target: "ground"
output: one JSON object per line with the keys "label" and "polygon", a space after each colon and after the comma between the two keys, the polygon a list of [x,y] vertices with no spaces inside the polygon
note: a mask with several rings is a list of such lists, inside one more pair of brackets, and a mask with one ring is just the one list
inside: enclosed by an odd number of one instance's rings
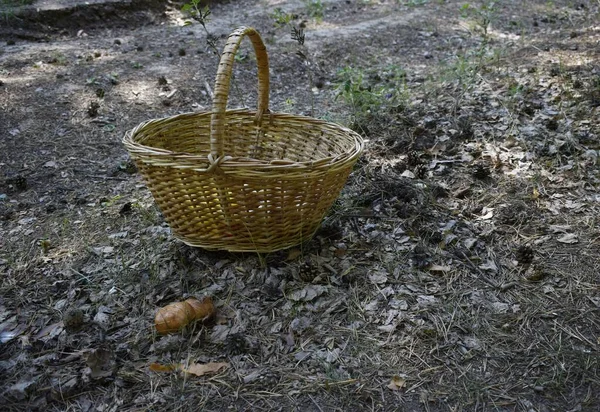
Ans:
{"label": "ground", "polygon": [[[155,2],[147,10],[138,4],[81,6],[47,14],[19,9],[24,2],[3,0],[0,37],[0,398],[5,410],[91,411],[170,410],[395,411],[600,411],[600,237],[599,233],[600,67],[600,4],[596,1],[504,1],[274,0],[212,2],[206,28],[181,11],[181,4]],[[271,66],[270,110],[313,116],[351,127],[366,138],[366,149],[315,237],[300,247],[267,255],[212,252],[190,247],[175,239],[121,141],[124,133],[147,119],[210,109],[218,57],[206,36],[220,50],[228,34],[239,25],[255,26],[265,39]],[[207,296],[215,301],[215,316],[164,337],[154,331],[155,311],[170,303]],[[230,107],[254,106],[256,83],[255,57],[246,41],[237,58]],[[207,363],[209,370],[195,375],[177,370]],[[304,46],[290,37],[292,27],[304,30]]]}

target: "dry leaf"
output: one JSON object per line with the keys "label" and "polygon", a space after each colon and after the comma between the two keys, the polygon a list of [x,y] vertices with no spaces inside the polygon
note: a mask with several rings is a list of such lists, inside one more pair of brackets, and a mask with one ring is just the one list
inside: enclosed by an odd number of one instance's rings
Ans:
{"label": "dry leaf", "polygon": [[579,242],[578,237],[576,234],[571,234],[573,233],[569,234],[566,234],[558,238],[557,241],[561,243],[570,244],[574,244]]}
{"label": "dry leaf", "polygon": [[100,378],[104,378],[113,376],[116,368],[115,355],[110,349],[98,348],[87,353],[85,361],[89,369],[90,376],[95,379]]}
{"label": "dry leaf", "polygon": [[182,365],[180,364],[170,364],[164,365],[156,363],[152,363],[149,365],[149,369],[154,372],[170,372],[175,371],[181,369]]}
{"label": "dry leaf", "polygon": [[288,251],[288,255],[286,259],[288,261],[292,261],[302,255],[302,250],[298,248],[293,248]]}
{"label": "dry leaf", "polygon": [[494,209],[485,207],[482,210],[482,215],[477,217],[476,219],[479,220],[488,220],[494,217]]}
{"label": "dry leaf", "polygon": [[58,335],[63,330],[64,326],[63,322],[61,321],[47,326],[41,329],[34,337],[35,339],[40,340],[46,341],[45,337],[53,337]]}
{"label": "dry leaf", "polygon": [[432,265],[429,269],[429,271],[434,272],[447,272],[451,270],[452,269],[448,266]]}
{"label": "dry leaf", "polygon": [[387,282],[388,281],[388,277],[386,273],[384,272],[378,272],[371,274],[368,276],[370,281],[374,284],[383,284]]}
{"label": "dry leaf", "polygon": [[394,375],[387,387],[392,390],[397,391],[403,388],[406,384],[406,379],[397,375]]}
{"label": "dry leaf", "polygon": [[321,285],[309,285],[305,287],[305,288],[291,292],[288,296],[289,300],[298,301],[309,302],[322,295],[328,291],[328,287]]}
{"label": "dry leaf", "polygon": [[340,258],[344,257],[347,253],[347,248],[336,248],[334,252],[334,255],[339,258]]}
{"label": "dry leaf", "polygon": [[203,376],[207,374],[215,373],[219,371],[224,368],[228,368],[230,364],[226,363],[216,363],[213,362],[205,364],[191,364],[187,367],[181,364],[176,363],[163,365],[158,363],[152,363],[149,365],[149,369],[154,372],[169,372],[180,371],[184,373],[199,376]]}
{"label": "dry leaf", "polygon": [[230,367],[228,363],[220,363],[212,362],[205,364],[191,364],[186,368],[182,366],[181,369],[183,373],[196,375],[197,376],[202,376],[208,374],[216,373],[222,369]]}

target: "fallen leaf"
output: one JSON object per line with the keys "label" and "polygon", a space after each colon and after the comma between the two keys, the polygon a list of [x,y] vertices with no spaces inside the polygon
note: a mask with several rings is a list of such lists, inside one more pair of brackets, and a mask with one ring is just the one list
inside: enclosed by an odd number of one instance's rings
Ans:
{"label": "fallen leaf", "polygon": [[98,378],[104,378],[113,376],[116,368],[116,363],[113,354],[109,349],[99,348],[88,353],[85,360],[90,372],[90,376],[95,379]]}
{"label": "fallen leaf", "polygon": [[420,307],[428,307],[433,305],[436,304],[437,298],[436,300],[435,296],[429,295],[418,295],[417,298],[417,303],[418,303]]}
{"label": "fallen leaf", "polygon": [[286,259],[288,261],[292,261],[302,255],[302,250],[297,248],[294,248],[289,250],[288,255]]}
{"label": "fallen leaf", "polygon": [[190,364],[187,368],[181,367],[181,372],[188,374],[192,374],[198,376],[203,376],[207,374],[215,373],[225,368],[225,369],[229,367],[229,363],[220,363],[213,362],[205,364]]}
{"label": "fallen leaf", "polygon": [[579,242],[578,237],[576,234],[571,234],[573,233],[569,234],[566,234],[558,238],[557,241],[561,243],[570,244],[574,244]]}
{"label": "fallen leaf", "polygon": [[480,269],[489,271],[493,272],[497,272],[498,270],[498,268],[494,261],[490,260],[486,260],[485,262],[480,265],[479,266]]}
{"label": "fallen leaf", "polygon": [[404,300],[400,300],[394,299],[392,298],[389,302],[389,306],[394,309],[401,310],[407,310],[408,308],[408,303]]}
{"label": "fallen leaf", "polygon": [[494,217],[494,209],[484,207],[482,210],[482,215],[477,217],[476,219],[479,220],[488,220]]}
{"label": "fallen leaf", "polygon": [[339,258],[344,257],[347,253],[347,248],[343,248],[339,247],[335,249],[334,254],[335,256]]}
{"label": "fallen leaf", "polygon": [[433,266],[429,267],[429,271],[434,272],[447,272],[451,270],[452,269],[448,266],[432,265]]}
{"label": "fallen leaf", "polygon": [[302,316],[304,317],[294,318],[290,324],[290,330],[298,333],[302,333],[305,330],[310,327],[312,322],[311,322],[310,318]]}
{"label": "fallen leaf", "polygon": [[383,272],[377,272],[370,275],[369,276],[369,280],[374,284],[383,284],[387,282],[388,278],[387,274]]}
{"label": "fallen leaf", "polygon": [[6,393],[17,400],[22,401],[28,398],[35,388],[35,383],[36,385],[37,380],[29,380],[27,381],[22,381],[15,384],[8,388],[4,393]]}
{"label": "fallen leaf", "polygon": [[102,247],[95,247],[94,246],[93,251],[96,255],[100,256],[104,255],[105,257],[108,256],[112,255],[114,252],[114,247],[110,246],[104,246]]}
{"label": "fallen leaf", "polygon": [[391,324],[380,326],[379,325],[377,329],[387,333],[392,333],[397,327],[398,326],[394,323],[395,324]]}
{"label": "fallen leaf", "polygon": [[64,325],[62,321],[46,326],[39,331],[34,337],[37,340],[41,340],[45,341],[46,339],[43,338],[49,337],[51,338],[56,336],[62,332]]}
{"label": "fallen leaf", "polygon": [[387,387],[392,390],[397,391],[403,388],[406,384],[406,379],[397,375],[394,375],[391,380]]}
{"label": "fallen leaf", "polygon": [[549,228],[552,234],[553,233],[555,234],[560,233],[567,233],[571,228],[571,226],[569,225],[550,225]]}
{"label": "fallen leaf", "polygon": [[379,301],[377,300],[373,300],[365,305],[364,309],[367,311],[372,312],[376,311],[379,305]]}
{"label": "fallen leaf", "polygon": [[309,285],[305,287],[305,288],[291,292],[288,296],[288,298],[294,301],[301,301],[308,302],[313,300],[317,297],[325,293],[329,289],[325,286],[319,285]]}
{"label": "fallen leaf", "polygon": [[164,365],[156,363],[152,363],[149,365],[149,369],[154,372],[170,372],[178,370],[182,368],[182,364],[170,364]]}

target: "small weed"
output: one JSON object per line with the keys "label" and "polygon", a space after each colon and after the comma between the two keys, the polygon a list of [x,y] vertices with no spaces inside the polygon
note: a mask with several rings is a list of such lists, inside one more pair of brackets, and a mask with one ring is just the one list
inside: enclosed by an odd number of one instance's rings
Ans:
{"label": "small weed", "polygon": [[112,206],[117,202],[123,197],[120,195],[116,195],[112,197],[103,202],[102,201],[103,206],[109,207]]}
{"label": "small weed", "polygon": [[422,6],[428,3],[430,1],[428,0],[398,0],[398,2],[400,5],[412,7]]}
{"label": "small weed", "polygon": [[37,0],[0,0],[0,6],[3,7],[18,7],[32,4]]}
{"label": "small weed", "polygon": [[12,9],[19,8],[31,4],[35,2],[35,0],[0,0],[0,21],[4,21],[8,23],[12,19],[20,20]]}
{"label": "small weed", "polygon": [[[192,0],[188,3],[184,4],[181,10],[190,17],[200,23],[204,30],[207,36],[206,42],[208,47],[217,55],[221,55],[219,51],[216,44],[217,38],[211,33],[207,30],[206,24],[210,21],[209,17],[211,13],[211,11],[207,5],[201,8],[200,4],[201,0]],[[186,26],[192,24],[191,21],[186,21],[185,24]]]}
{"label": "small weed", "polygon": [[296,103],[293,99],[289,98],[285,100],[284,105],[284,111],[287,112],[291,112],[293,109]]}
{"label": "small weed", "polygon": [[[182,8],[182,11],[194,20],[201,24],[206,34],[206,43],[208,47],[215,55],[220,56],[221,54],[217,46],[217,42],[218,38],[209,31],[206,25],[210,21],[209,16],[211,15],[211,11],[208,6],[200,7],[201,0],[190,0],[190,2],[185,4]],[[235,74],[232,75],[231,82],[244,108],[246,105],[244,96],[239,89],[237,82],[235,78]],[[192,24],[191,20],[185,22],[185,26]]]}
{"label": "small weed", "polygon": [[293,20],[294,20],[295,16],[292,14],[284,12],[281,8],[276,8],[272,14],[269,16],[275,21],[275,25],[278,29],[279,28],[286,26]]}
{"label": "small weed", "polygon": [[244,53],[237,53],[234,57],[234,61],[237,62],[243,62],[249,60],[249,55]]}
{"label": "small weed", "polygon": [[49,58],[48,63],[62,66],[67,65],[68,60],[66,56],[62,53],[56,52],[57,53],[53,53],[51,57]]}
{"label": "small weed", "polygon": [[309,56],[308,50],[305,44],[305,35],[303,29],[298,27],[293,26],[291,32],[291,39],[297,42],[298,48],[296,55],[300,60],[303,66],[305,66],[309,79],[310,88],[311,92],[311,115],[315,114],[314,113],[314,96],[313,91],[315,83],[314,82],[313,70],[315,69],[316,65],[312,61]]}
{"label": "small weed", "polygon": [[466,2],[460,9],[462,17],[472,19],[473,23],[471,30],[481,32],[483,38],[486,42],[488,38],[488,32],[490,25],[495,18],[496,10],[496,1],[486,1],[478,7]]}
{"label": "small weed", "polygon": [[306,11],[309,16],[319,21],[323,20],[324,14],[324,6],[321,0],[305,0],[304,2],[306,7]]}
{"label": "small weed", "polygon": [[39,245],[41,249],[43,254],[46,255],[52,246],[50,241],[47,239],[42,239],[40,240],[39,241]]}
{"label": "small weed", "polygon": [[359,121],[368,118],[372,114],[383,109],[389,109],[396,106],[405,104],[408,100],[408,91],[406,86],[404,70],[396,66],[390,66],[380,72],[368,73],[360,69],[349,67],[341,69],[337,74],[338,79],[337,96],[342,98],[352,109],[354,121]]}

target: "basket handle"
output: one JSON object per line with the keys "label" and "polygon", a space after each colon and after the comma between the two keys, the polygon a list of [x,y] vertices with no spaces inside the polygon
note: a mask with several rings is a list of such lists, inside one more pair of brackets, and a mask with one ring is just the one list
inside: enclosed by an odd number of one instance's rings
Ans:
{"label": "basket handle", "polygon": [[235,55],[244,36],[248,36],[253,45],[256,56],[258,69],[258,97],[256,121],[260,126],[264,112],[268,112],[269,96],[269,72],[268,57],[265,46],[259,34],[254,28],[241,26],[230,34],[221,56],[216,76],[211,121],[211,132],[210,136],[211,150],[210,162],[214,165],[223,162],[223,139],[226,109],[234,60]]}

